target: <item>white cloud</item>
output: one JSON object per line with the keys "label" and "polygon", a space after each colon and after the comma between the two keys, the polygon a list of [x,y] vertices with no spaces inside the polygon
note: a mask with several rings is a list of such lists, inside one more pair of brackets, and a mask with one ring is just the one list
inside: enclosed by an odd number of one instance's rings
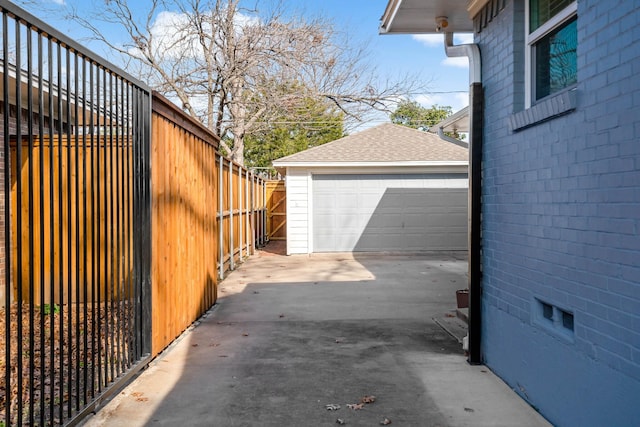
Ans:
{"label": "white cloud", "polygon": [[439,47],[444,46],[444,36],[441,34],[421,34],[417,35],[413,35],[412,38],[428,47]]}
{"label": "white cloud", "polygon": [[469,44],[474,42],[474,38],[473,33],[456,33],[454,36],[454,42],[457,44]]}
{"label": "white cloud", "polygon": [[[159,57],[163,57],[175,59],[198,58],[202,58],[204,54],[203,50],[186,14],[167,11],[162,11],[157,16],[150,30],[150,37],[153,42],[152,48]],[[235,26],[238,33],[242,31],[242,29],[260,22],[259,18],[237,13],[235,16]],[[136,48],[129,51],[133,55],[140,55]],[[213,30],[208,30],[205,26],[205,32],[215,33]]]}
{"label": "white cloud", "polygon": [[455,93],[454,96],[459,104],[459,108],[454,108],[454,112],[469,105],[469,94],[467,93]]}
{"label": "white cloud", "polygon": [[462,93],[454,92],[455,93],[443,94],[426,94],[418,95],[413,99],[425,108],[430,108],[435,105],[442,107],[443,106],[450,106],[454,113],[468,105],[469,101],[467,92]]}
{"label": "white cloud", "polygon": [[468,58],[466,57],[448,57],[442,61],[442,65],[463,68],[468,68],[469,64]]}
{"label": "white cloud", "polygon": [[59,5],[66,5],[65,0],[51,0],[52,3]]}
{"label": "white cloud", "polygon": [[[444,47],[444,34],[419,34],[417,35],[412,35],[412,38],[428,47]],[[468,44],[474,42],[473,35],[472,33],[454,33],[454,44]]]}
{"label": "white cloud", "polygon": [[434,105],[443,105],[442,102],[444,98],[442,94],[421,94],[423,95],[418,95],[413,99],[421,105],[426,108],[430,108]]}
{"label": "white cloud", "polygon": [[[444,38],[443,34],[420,34],[418,35],[413,35],[412,38],[417,41],[430,48],[441,47],[444,51]],[[465,57],[457,57],[451,58],[447,57],[442,61],[441,65],[463,68],[468,68],[468,59]],[[454,36],[454,44],[464,44],[473,43],[473,33],[456,33]]]}

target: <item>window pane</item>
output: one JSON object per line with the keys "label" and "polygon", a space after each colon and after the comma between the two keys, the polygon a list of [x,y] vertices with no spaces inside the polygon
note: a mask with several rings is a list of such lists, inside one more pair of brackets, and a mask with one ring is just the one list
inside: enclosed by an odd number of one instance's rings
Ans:
{"label": "window pane", "polygon": [[575,0],[530,0],[530,33],[534,31],[573,2]]}
{"label": "window pane", "polygon": [[535,77],[536,75],[535,88],[536,100],[540,99],[564,88],[571,86],[577,82],[577,20],[575,17],[540,40],[535,46]]}

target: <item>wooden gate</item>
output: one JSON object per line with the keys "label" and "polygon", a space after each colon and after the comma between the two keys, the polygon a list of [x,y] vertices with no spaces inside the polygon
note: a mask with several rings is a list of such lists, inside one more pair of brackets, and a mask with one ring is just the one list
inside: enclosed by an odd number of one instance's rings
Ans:
{"label": "wooden gate", "polygon": [[286,190],[284,181],[279,180],[277,181],[267,181],[266,185],[267,199],[267,235],[269,240],[286,240]]}

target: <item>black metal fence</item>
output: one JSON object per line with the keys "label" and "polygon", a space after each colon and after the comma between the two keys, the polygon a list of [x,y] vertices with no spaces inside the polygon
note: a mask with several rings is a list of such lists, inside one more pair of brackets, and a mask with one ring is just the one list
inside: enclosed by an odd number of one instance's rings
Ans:
{"label": "black metal fence", "polygon": [[0,341],[4,350],[0,356],[0,425],[43,425],[74,424],[145,362],[150,350],[150,177],[149,173],[151,94],[147,87],[15,6],[0,0],[1,21],[0,106],[2,146],[0,152],[0,272]]}

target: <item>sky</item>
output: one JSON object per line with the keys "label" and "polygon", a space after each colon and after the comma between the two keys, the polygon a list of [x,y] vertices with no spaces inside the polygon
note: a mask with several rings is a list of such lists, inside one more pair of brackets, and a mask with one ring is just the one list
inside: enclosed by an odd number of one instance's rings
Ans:
{"label": "sky", "polygon": [[[386,8],[388,0],[324,0],[320,1],[304,0],[295,0],[294,3],[305,4],[307,8],[319,10],[334,18],[339,26],[356,32],[357,36],[369,42],[380,71],[390,74],[416,74],[426,81],[430,93],[416,96],[414,100],[427,108],[435,104],[441,106],[451,106],[454,112],[468,105],[468,89],[469,83],[468,60],[464,58],[447,58],[445,54],[443,35],[379,35],[380,20]],[[472,34],[460,34],[453,39],[455,43],[472,43]]]}
{"label": "sky", "polygon": [[[331,18],[338,30],[347,32],[352,40],[368,43],[371,61],[382,78],[388,77],[392,78],[410,74],[422,79],[428,89],[428,93],[416,94],[413,99],[423,106],[428,108],[434,105],[451,107],[454,113],[468,104],[468,60],[464,58],[447,58],[444,51],[443,35],[379,35],[380,19],[384,13],[388,0],[282,0],[292,8],[313,15],[319,14]],[[86,36],[86,32],[76,24],[63,19],[63,8],[71,6],[77,7],[80,14],[85,13],[86,8],[98,5],[105,0],[26,0],[22,7],[58,30],[77,40],[81,40]],[[101,46],[86,42],[86,47],[110,60],[112,55]],[[366,128],[389,120],[386,116],[374,116],[360,128]],[[454,37],[454,43],[472,43],[472,34],[459,34]],[[145,0],[130,0],[133,8],[139,7],[142,14]],[[242,0],[249,4],[254,4],[256,0]]]}

